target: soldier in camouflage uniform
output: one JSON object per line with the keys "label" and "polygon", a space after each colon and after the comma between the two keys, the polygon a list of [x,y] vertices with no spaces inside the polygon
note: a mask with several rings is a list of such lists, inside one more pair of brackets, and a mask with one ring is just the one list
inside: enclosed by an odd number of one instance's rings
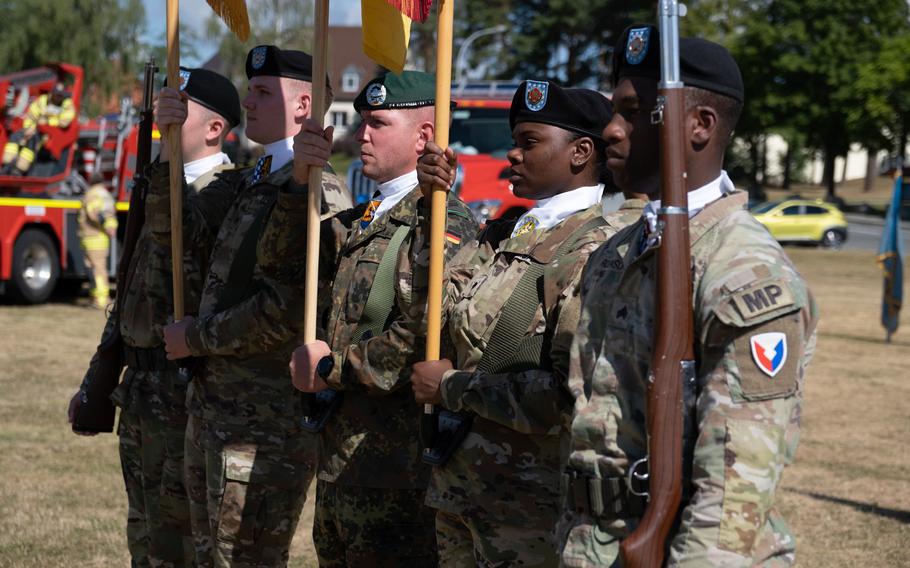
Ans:
{"label": "soldier in camouflage uniform", "polygon": [[[189,388],[186,440],[186,477],[198,566],[286,566],[289,548],[315,470],[316,439],[301,430],[302,401],[290,384],[287,361],[299,338],[303,301],[297,288],[270,277],[268,273],[283,262],[279,256],[289,248],[268,249],[258,246],[262,232],[295,234],[295,227],[273,225],[270,212],[305,206],[308,191],[292,179],[294,135],[310,114],[312,62],[308,54],[259,45],[249,53],[246,65],[250,91],[242,103],[247,111],[247,137],[265,145],[265,154],[254,168],[220,174],[200,195],[185,192],[184,221],[186,244],[214,239],[198,313],[164,329],[168,358],[205,357]],[[168,196],[165,190],[150,195],[148,217],[153,233],[164,243],[169,239]],[[334,213],[350,207],[350,197],[342,181],[326,171],[322,186],[324,213]],[[176,92],[163,89],[159,102],[159,127],[182,122],[186,112]],[[166,178],[167,164],[152,167],[153,180]]]}
{"label": "soldier in camouflage uniform", "polygon": [[[295,353],[292,365],[295,385],[309,393],[333,388],[342,400],[321,434],[314,540],[321,566],[436,566],[437,560],[432,510],[423,503],[430,468],[422,463],[418,429],[419,411],[408,389],[410,366],[424,357],[425,319],[429,255],[428,206],[417,187],[416,161],[433,134],[435,82],[431,74],[407,71],[400,75],[389,74],[369,82],[354,102],[364,121],[357,133],[366,176],[379,182],[379,189],[373,200],[335,218],[336,231],[351,231],[339,258],[326,325],[328,343],[320,341],[302,346]],[[449,196],[446,233],[448,257],[474,238],[477,226],[466,205],[453,196]],[[374,289],[387,292],[389,298],[368,332],[363,328],[372,310]],[[313,143],[321,148],[323,159],[308,158],[311,165],[322,165],[329,143],[313,132]]]}
{"label": "soldier in camouflage uniform", "polygon": [[[509,115],[515,146],[508,154],[515,195],[538,200],[537,205],[517,220],[490,221],[476,243],[462,249],[449,266],[446,360],[416,363],[411,379],[417,402],[438,404],[471,420],[470,431],[446,463],[433,469],[426,503],[437,509],[436,526],[441,565],[462,567],[485,565],[557,566],[553,529],[559,513],[560,431],[573,407],[565,383],[568,367],[568,348],[578,321],[578,301],[573,291],[588,255],[620,227],[626,215],[613,216],[609,223],[602,218],[604,147],[601,135],[612,114],[610,102],[594,90],[564,89],[554,83],[527,81],[518,86]],[[451,181],[453,166],[436,146],[420,162],[421,184],[427,188]]]}
{"label": "soldier in camouflage uniform", "polygon": [[[169,249],[162,247],[152,239],[148,225],[144,225],[137,241],[125,282],[120,283],[119,293],[124,294],[119,314],[110,313],[102,340],[104,344],[118,320],[123,341],[126,371],[112,398],[121,409],[118,429],[121,462],[128,500],[127,539],[133,566],[193,566],[195,557],[189,518],[189,505],[183,478],[184,437],[187,419],[185,406],[186,384],[178,375],[177,365],[166,360],[162,329],[168,322],[168,312],[164,307],[172,305],[172,281]],[[227,78],[208,70],[181,68],[182,90],[188,98],[188,117],[181,130],[185,181],[193,191],[201,191],[214,177],[215,173],[230,168],[230,159],[221,151],[224,138],[241,120],[240,100],[236,90]],[[202,289],[203,265],[198,264],[198,255],[207,258],[208,250],[200,242],[200,254],[185,257],[185,303],[190,312],[197,309]],[[168,179],[159,177],[155,182],[167,187]],[[85,380],[91,380],[91,369]]]}
{"label": "soldier in camouflage uniform", "polygon": [[[742,106],[743,86],[738,66],[725,49],[707,41],[683,38],[680,42],[681,75],[686,87],[686,163],[692,261],[697,389],[694,406],[685,410],[691,430],[684,440],[685,474],[682,511],[668,541],[668,566],[790,566],[795,560],[795,540],[773,502],[784,467],[792,461],[797,444],[805,372],[815,345],[817,310],[807,286],[778,244],[745,210],[746,194],[735,190],[721,167],[724,153]],[[654,328],[656,276],[656,203],[650,203],[639,221],[623,230],[592,255],[583,275],[581,322],[571,348],[569,383],[576,398],[565,484],[567,503],[558,531],[563,565],[575,567],[618,565],[618,545],[640,519],[646,503],[628,490],[624,482],[632,465],[646,455],[646,391]],[[660,52],[657,28],[635,25],[624,33],[614,52],[614,118],[607,130],[609,165],[619,186],[659,197],[654,165],[658,162],[657,127],[650,123],[649,112],[655,106]]]}

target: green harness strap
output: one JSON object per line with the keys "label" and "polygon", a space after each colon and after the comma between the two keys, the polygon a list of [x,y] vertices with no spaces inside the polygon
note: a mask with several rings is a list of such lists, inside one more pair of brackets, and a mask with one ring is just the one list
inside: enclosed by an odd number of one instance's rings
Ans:
{"label": "green harness strap", "polygon": [[[532,322],[538,307],[543,301],[542,278],[546,265],[532,262],[511,293],[499,316],[490,339],[483,353],[477,369],[485,373],[494,373],[524,370],[541,367],[544,338],[544,334],[524,337]],[[571,250],[581,237],[589,231],[607,223],[603,218],[597,217],[589,221],[571,234],[559,247],[553,256],[553,260],[557,260]]]}
{"label": "green harness strap", "polygon": [[402,225],[396,229],[381,259],[371,287],[370,292],[359,321],[358,326],[351,338],[351,344],[359,343],[368,332],[373,336],[379,335],[385,328],[386,322],[393,310],[395,299],[395,287],[394,280],[397,257],[403,243],[410,229],[409,225]]}

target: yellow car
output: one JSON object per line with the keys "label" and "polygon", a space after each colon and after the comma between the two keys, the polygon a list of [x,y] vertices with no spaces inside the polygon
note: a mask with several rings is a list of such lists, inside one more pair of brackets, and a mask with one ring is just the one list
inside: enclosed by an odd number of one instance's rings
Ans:
{"label": "yellow car", "polygon": [[811,242],[827,248],[839,249],[846,241],[848,236],[848,223],[842,212],[835,206],[818,200],[789,199],[762,203],[752,208],[751,212],[756,219],[761,222],[779,242]]}

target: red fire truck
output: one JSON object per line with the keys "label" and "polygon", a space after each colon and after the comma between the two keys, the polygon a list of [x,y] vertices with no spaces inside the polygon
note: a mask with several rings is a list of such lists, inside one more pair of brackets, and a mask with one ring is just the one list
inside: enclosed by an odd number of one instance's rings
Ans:
{"label": "red fire truck", "polygon": [[[77,217],[81,204],[80,198],[94,172],[99,170],[116,198],[121,231],[124,226],[136,154],[138,129],[132,105],[126,98],[118,115],[82,123],[75,121],[64,129],[39,126],[39,133],[46,136],[47,141],[27,176],[0,176],[0,291],[17,301],[39,304],[47,299],[61,280],[81,281],[87,274],[77,233]],[[0,76],[0,148],[4,145],[11,134],[20,129],[28,104],[38,96],[51,91],[58,82],[64,83],[78,115],[80,109],[84,75],[81,66],[59,63],[43,67]],[[113,242],[111,256],[111,272],[118,256]]]}

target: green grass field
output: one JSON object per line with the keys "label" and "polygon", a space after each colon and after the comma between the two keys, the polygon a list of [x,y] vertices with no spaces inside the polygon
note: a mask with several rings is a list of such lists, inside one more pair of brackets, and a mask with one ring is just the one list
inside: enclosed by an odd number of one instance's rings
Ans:
{"label": "green grass field", "polygon": [[[818,251],[813,249],[788,250],[809,282],[822,310],[818,349],[808,376],[802,438],[795,465],[785,472],[779,502],[798,536],[800,566],[905,566],[910,538],[910,456],[905,452],[910,433],[910,378],[910,321],[905,310],[903,327],[890,345],[883,342],[884,333],[878,323],[882,278],[871,253]],[[79,383],[104,321],[101,313],[76,306],[68,300],[37,307],[0,305],[1,350],[0,362],[0,568],[95,566],[129,566],[124,533],[126,506],[114,435],[83,438],[72,435],[64,419],[67,402]],[[292,548],[292,566],[315,566],[309,532],[312,520],[311,498]]]}

